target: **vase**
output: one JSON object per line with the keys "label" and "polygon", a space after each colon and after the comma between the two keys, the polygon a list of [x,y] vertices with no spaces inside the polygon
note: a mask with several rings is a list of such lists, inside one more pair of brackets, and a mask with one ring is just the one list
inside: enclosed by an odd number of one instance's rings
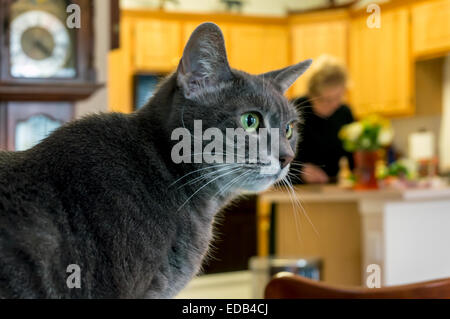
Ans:
{"label": "vase", "polygon": [[378,189],[378,185],[375,173],[376,165],[378,158],[378,151],[356,151],[354,154],[354,161],[355,167],[354,171],[355,175],[355,184],[354,189],[359,190],[363,190]]}

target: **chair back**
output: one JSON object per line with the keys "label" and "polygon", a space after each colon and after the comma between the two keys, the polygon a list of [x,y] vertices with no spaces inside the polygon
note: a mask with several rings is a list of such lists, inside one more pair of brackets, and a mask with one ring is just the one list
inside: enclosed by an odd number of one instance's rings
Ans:
{"label": "chair back", "polygon": [[450,299],[450,278],[397,286],[393,286],[378,288],[346,287],[334,286],[302,277],[297,275],[285,273],[280,273],[271,280],[265,288],[265,299],[310,299],[314,298],[321,299],[328,298],[343,299],[373,299],[377,298],[384,299]]}

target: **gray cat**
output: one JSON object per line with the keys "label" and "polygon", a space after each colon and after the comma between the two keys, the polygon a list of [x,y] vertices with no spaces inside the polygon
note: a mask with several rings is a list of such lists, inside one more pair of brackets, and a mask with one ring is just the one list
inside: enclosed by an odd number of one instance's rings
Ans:
{"label": "gray cat", "polygon": [[[0,152],[0,298],[172,298],[198,273],[212,237],[212,227],[216,213],[243,190],[260,191],[269,187],[286,176],[296,149],[297,133],[294,124],[298,119],[296,111],[282,94],[311,64],[310,60],[276,71],[256,76],[232,69],[228,65],[222,33],[215,24],[206,23],[199,26],[191,36],[177,70],[165,80],[145,107],[132,114],[101,114],[89,116],[61,127],[35,147],[25,152]],[[173,148],[179,141],[173,139],[172,132],[179,127],[193,131],[194,120],[202,120],[203,129],[216,128],[223,132],[228,128],[243,128],[257,138],[260,128],[277,128],[279,132],[279,154],[272,174],[262,173],[261,167],[274,164],[272,159],[260,154],[257,162],[230,163],[226,164],[175,162],[172,157]]]}

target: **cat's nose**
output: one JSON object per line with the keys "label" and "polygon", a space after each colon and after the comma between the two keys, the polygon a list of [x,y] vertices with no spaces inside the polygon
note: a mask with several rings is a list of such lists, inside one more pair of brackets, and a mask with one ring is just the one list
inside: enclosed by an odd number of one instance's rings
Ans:
{"label": "cat's nose", "polygon": [[279,159],[281,168],[282,169],[284,168],[291,163],[294,159],[294,155],[292,154],[282,154],[284,155],[280,155]]}

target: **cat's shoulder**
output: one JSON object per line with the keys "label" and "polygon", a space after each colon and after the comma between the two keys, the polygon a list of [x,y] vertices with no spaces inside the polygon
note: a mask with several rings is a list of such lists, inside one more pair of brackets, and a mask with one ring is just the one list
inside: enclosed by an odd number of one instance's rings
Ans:
{"label": "cat's shoulder", "polygon": [[86,115],[78,119],[68,123],[66,126],[69,127],[86,127],[90,126],[97,127],[104,127],[109,125],[113,125],[126,126],[130,125],[130,121],[131,115],[127,114],[114,112],[108,113],[94,113]]}
{"label": "cat's shoulder", "polygon": [[83,117],[74,121],[70,122],[56,130],[56,131],[47,138],[47,141],[56,142],[73,142],[77,141],[82,142],[96,141],[99,142],[114,139],[119,142],[122,138],[130,137],[130,132],[135,130],[135,126],[132,122],[132,118],[129,114],[115,113],[95,113]]}

